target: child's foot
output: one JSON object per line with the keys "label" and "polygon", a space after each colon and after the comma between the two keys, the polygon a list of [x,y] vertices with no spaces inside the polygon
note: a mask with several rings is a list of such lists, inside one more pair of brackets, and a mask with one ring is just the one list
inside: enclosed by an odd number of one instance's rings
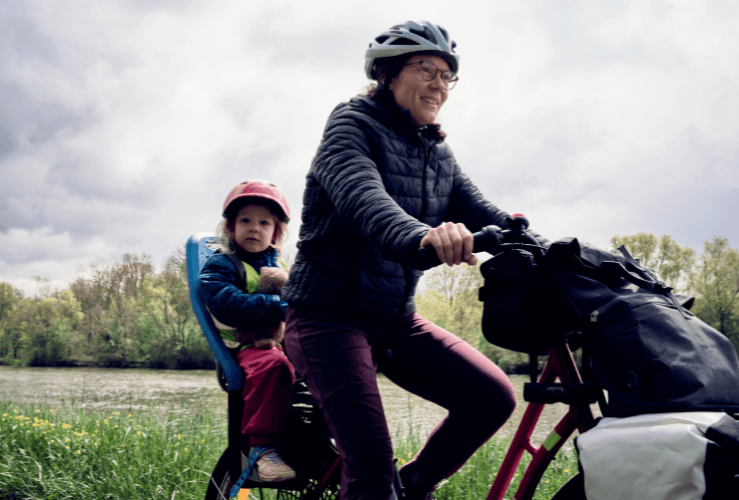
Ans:
{"label": "child's foot", "polygon": [[295,471],[288,465],[287,465],[279,454],[276,448],[271,448],[264,452],[256,462],[249,477],[262,482],[275,482],[291,480],[296,477]]}

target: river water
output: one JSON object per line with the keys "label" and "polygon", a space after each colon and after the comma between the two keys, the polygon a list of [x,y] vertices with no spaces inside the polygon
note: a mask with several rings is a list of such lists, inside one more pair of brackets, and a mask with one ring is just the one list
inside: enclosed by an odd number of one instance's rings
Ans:
{"label": "river water", "polygon": [[[204,370],[186,371],[131,369],[10,367],[0,365],[0,400],[20,403],[41,404],[53,407],[72,404],[88,410],[105,412],[116,411],[134,412],[153,408],[187,414],[209,405],[226,410],[226,396],[216,381],[215,372]],[[445,410],[397,387],[383,376],[379,374],[378,381],[390,429],[392,435],[405,437],[410,430],[425,437],[446,414]],[[522,398],[523,384],[528,380],[528,376],[510,375],[519,403],[513,416],[497,435],[509,435],[516,431],[526,405]],[[567,410],[566,405],[556,404],[545,408],[533,437],[535,442],[542,441],[556,422]]]}

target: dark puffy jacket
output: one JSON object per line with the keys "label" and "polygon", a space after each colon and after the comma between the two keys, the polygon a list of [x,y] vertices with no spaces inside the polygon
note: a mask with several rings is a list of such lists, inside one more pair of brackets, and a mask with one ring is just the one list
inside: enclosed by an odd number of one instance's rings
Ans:
{"label": "dark puffy jacket", "polygon": [[[228,256],[221,254],[213,254],[204,264],[199,274],[202,298],[211,313],[221,322],[234,328],[242,329],[265,328],[273,327],[285,318],[286,303],[281,300],[279,295],[246,292],[237,268]],[[270,248],[263,252],[257,253],[236,252],[238,257],[252,266],[258,273],[262,267],[279,267],[277,250]]]}
{"label": "dark puffy jacket", "polygon": [[387,99],[374,100],[367,97],[357,97],[336,107],[329,118],[319,147],[307,177],[297,255],[282,296],[290,305],[311,310],[345,313],[378,321],[389,322],[415,311],[414,292],[422,272],[413,269],[421,239],[430,229],[446,221],[463,222],[473,233],[490,224],[507,227],[507,214],[485,199],[477,188],[460,169],[450,149],[443,141],[436,126],[416,127],[409,119],[409,115]]}

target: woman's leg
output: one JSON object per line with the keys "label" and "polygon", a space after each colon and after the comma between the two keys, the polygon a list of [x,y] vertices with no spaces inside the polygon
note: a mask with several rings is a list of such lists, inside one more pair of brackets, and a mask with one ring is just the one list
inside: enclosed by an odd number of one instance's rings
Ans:
{"label": "woman's leg", "polygon": [[510,416],[515,406],[515,394],[509,379],[496,365],[474,348],[454,335],[414,314],[406,318],[405,323],[389,345],[392,355],[381,360],[380,369],[391,380],[405,389],[447,409],[449,413],[432,432],[422,449],[401,471],[401,478],[411,494],[422,497],[441,480],[457,471],[473,453],[497,431]]}
{"label": "woman's leg", "polygon": [[244,404],[244,410],[242,420],[242,433],[248,437],[250,446],[274,444],[276,437],[281,431],[291,404],[292,387],[295,379],[294,370],[287,358],[282,348],[261,349],[250,347],[240,351],[237,355],[237,361],[246,374],[243,392]]}
{"label": "woman's leg", "polygon": [[359,328],[341,317],[300,311],[293,308],[288,308],[285,337],[286,351],[298,374],[302,376],[318,404],[334,438],[343,461],[341,488],[341,499],[361,499],[384,500],[390,497],[394,470],[392,446],[376,379],[376,369],[367,335]]}

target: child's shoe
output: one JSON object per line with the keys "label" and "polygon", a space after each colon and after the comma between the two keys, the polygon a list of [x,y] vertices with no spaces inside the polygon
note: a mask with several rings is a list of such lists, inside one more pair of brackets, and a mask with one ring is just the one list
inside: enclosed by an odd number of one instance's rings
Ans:
{"label": "child's shoe", "polygon": [[295,471],[288,465],[287,465],[279,454],[276,448],[271,447],[261,455],[255,464],[249,476],[250,479],[256,480],[262,482],[279,482],[294,479],[296,475]]}

